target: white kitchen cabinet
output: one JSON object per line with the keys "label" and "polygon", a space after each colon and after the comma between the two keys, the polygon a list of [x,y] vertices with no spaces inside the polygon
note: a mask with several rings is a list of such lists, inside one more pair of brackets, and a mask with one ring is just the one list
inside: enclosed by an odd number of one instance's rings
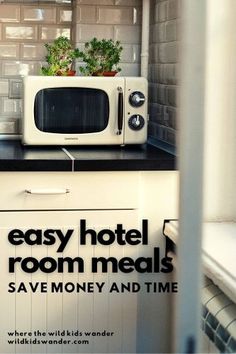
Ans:
{"label": "white kitchen cabinet", "polygon": [[[29,172],[5,172],[0,174],[1,185],[5,187],[1,189],[0,210],[49,210],[86,209],[122,209],[137,208],[139,204],[140,182],[140,174],[136,172],[83,172],[77,173]],[[61,190],[62,194],[57,194],[53,195],[49,194],[56,190]],[[43,189],[43,194],[36,194]],[[26,192],[32,190],[32,194]]]}
{"label": "white kitchen cabinet", "polygon": [[[171,217],[176,219],[177,201],[177,175],[176,171],[132,172],[103,172],[59,173],[5,172],[0,174],[0,181],[3,186],[0,204],[0,268],[1,318],[6,319],[0,322],[1,337],[6,339],[6,333],[15,329],[21,332],[31,332],[37,330],[44,332],[67,329],[83,331],[105,331],[114,332],[113,336],[97,337],[78,337],[79,340],[89,339],[89,344],[30,344],[17,344],[10,347],[5,340],[0,342],[0,353],[99,353],[134,353],[163,352],[169,349],[167,333],[170,325],[169,295],[163,294],[147,294],[143,292],[109,293],[109,288],[113,282],[119,283],[153,281],[168,281],[168,274],[140,274],[135,271],[131,273],[92,273],[89,267],[92,257],[112,257],[121,258],[127,256],[134,258],[153,255],[153,247],[160,247],[161,254],[164,255],[164,242],[162,236],[163,219]],[[33,257],[40,259],[46,256],[58,258],[62,254],[56,252],[58,244],[51,246],[31,246],[24,244],[17,246],[11,245],[7,239],[9,232],[15,228],[26,230],[33,228],[46,230],[50,228],[63,230],[74,229],[74,233],[63,253],[63,257],[69,256],[73,258],[78,256],[83,258],[86,268],[83,273],[59,273],[55,272],[47,274],[40,272],[29,274],[17,269],[14,275],[8,272],[8,257]],[[136,228],[140,230],[142,219],[148,219],[149,227],[148,233],[149,241],[147,246],[113,245],[80,245],[78,241],[78,227],[81,219],[86,219],[87,227],[93,227],[99,230],[106,228],[114,229],[118,223],[122,223],[126,229]],[[8,285],[10,281],[27,283],[46,282],[49,287],[51,282],[76,283],[106,283],[102,292],[73,292],[53,293],[49,292],[7,293]],[[71,193],[59,194],[46,194],[54,189],[69,189]],[[40,190],[45,194],[26,194],[25,189]],[[66,334],[63,338],[67,340],[71,338]]]}

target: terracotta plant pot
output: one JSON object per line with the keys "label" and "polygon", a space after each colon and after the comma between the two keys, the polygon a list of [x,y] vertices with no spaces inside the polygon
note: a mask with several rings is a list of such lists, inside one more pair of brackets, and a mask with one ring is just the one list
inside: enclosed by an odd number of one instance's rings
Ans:
{"label": "terracotta plant pot", "polygon": [[75,70],[70,70],[67,72],[67,76],[75,76],[76,72]]}
{"label": "terracotta plant pot", "polygon": [[103,75],[101,76],[111,77],[115,76],[117,73],[117,71],[108,71],[106,72],[107,71],[103,72]]}
{"label": "terracotta plant pot", "polygon": [[101,76],[110,77],[114,77],[117,73],[117,71],[105,71],[103,72],[95,72],[91,75],[94,76]]}

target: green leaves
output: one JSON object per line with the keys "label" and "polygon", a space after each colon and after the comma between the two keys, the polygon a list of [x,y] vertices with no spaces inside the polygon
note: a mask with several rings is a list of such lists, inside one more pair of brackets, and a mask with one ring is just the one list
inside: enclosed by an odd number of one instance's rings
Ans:
{"label": "green leaves", "polygon": [[47,67],[42,67],[41,71],[42,75],[52,76],[61,75],[67,75],[68,71],[71,70],[71,65],[76,58],[81,58],[86,65],[80,67],[80,71],[85,75],[102,75],[106,71],[120,71],[121,69],[118,65],[120,61],[121,53],[123,49],[119,41],[108,40],[104,39],[100,40],[94,38],[90,41],[85,43],[85,48],[83,52],[78,49],[73,49],[72,45],[67,37],[60,36],[50,44],[48,43],[44,45],[47,50],[47,54],[45,58],[47,62]]}
{"label": "green leaves", "polygon": [[122,50],[123,49],[119,41],[114,42],[112,39],[107,40],[105,39],[99,40],[96,38],[94,38],[90,41],[85,43],[85,47],[84,51],[79,51],[79,57],[82,58],[83,62],[86,63],[85,67],[81,66],[80,69],[81,72],[86,75],[91,75],[95,74],[102,75],[106,71],[111,71],[115,70],[120,72],[122,70],[117,66],[119,63]]}
{"label": "green leaves", "polygon": [[42,75],[50,76],[63,75],[67,75],[68,70],[71,70],[71,66],[74,60],[79,57],[79,49],[73,49],[69,39],[66,37],[61,36],[54,40],[52,44],[46,43],[45,47],[47,50],[47,54],[45,58],[48,64],[48,67],[42,67],[41,71]]}

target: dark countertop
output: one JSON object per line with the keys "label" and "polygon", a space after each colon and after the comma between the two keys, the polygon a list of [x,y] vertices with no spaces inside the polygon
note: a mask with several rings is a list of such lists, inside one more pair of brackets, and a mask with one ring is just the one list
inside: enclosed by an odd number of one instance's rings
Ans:
{"label": "dark countertop", "polygon": [[150,145],[124,146],[126,147],[114,146],[98,146],[94,147],[76,146],[55,147],[44,146],[36,147],[22,146],[20,141],[16,140],[0,140],[0,171],[116,171],[161,170],[175,170],[175,156]]}

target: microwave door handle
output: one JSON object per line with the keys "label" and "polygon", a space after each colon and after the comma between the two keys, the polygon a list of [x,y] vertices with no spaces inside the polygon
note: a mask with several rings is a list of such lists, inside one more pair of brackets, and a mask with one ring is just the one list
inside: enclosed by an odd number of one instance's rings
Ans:
{"label": "microwave door handle", "polygon": [[118,96],[118,128],[117,135],[121,135],[123,126],[123,91],[121,87],[118,87],[118,93],[119,91]]}

